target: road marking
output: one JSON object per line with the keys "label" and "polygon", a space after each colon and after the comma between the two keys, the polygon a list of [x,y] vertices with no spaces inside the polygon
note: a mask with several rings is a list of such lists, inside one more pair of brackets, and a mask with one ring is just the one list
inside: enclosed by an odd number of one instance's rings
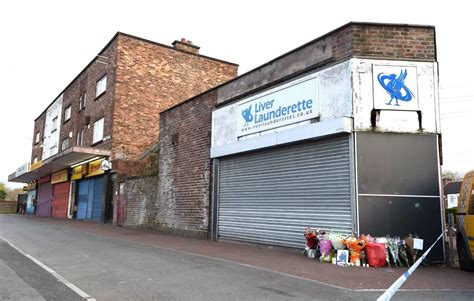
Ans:
{"label": "road marking", "polygon": [[7,243],[14,249],[23,255],[31,260],[39,266],[45,270],[61,282],[72,290],[77,294],[86,300],[91,301],[96,301],[96,299],[92,297],[88,294],[70,282],[58,273],[31,255],[24,252],[8,240],[3,237],[0,237],[0,239],[6,242]]}

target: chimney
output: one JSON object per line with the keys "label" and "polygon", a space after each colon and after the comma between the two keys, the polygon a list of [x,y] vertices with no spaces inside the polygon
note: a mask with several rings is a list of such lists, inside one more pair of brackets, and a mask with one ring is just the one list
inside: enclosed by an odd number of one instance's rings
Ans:
{"label": "chimney", "polygon": [[182,38],[180,41],[176,40],[172,43],[173,47],[177,50],[195,54],[199,54],[199,51],[200,47],[193,45],[192,41]]}

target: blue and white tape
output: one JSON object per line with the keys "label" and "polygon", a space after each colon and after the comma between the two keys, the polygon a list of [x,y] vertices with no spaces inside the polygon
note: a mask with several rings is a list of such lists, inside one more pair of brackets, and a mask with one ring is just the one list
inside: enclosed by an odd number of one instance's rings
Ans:
{"label": "blue and white tape", "polygon": [[441,233],[437,239],[426,251],[413,265],[413,266],[395,281],[377,300],[378,301],[386,301],[390,300],[393,296],[404,283],[421,263],[426,257],[435,244],[443,237],[444,233]]}

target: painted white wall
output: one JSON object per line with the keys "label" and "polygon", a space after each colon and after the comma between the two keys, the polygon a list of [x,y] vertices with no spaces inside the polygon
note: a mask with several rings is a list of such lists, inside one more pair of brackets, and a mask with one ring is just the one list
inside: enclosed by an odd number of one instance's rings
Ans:
{"label": "painted white wall", "polygon": [[279,132],[297,127],[312,124],[312,120],[304,121],[274,129],[239,137],[238,132],[238,126],[240,118],[242,118],[240,105],[252,99],[257,98],[261,95],[272,93],[274,91],[280,90],[312,78],[318,78],[319,86],[319,95],[318,99],[320,112],[319,119],[321,121],[329,120],[346,116],[347,117],[352,116],[352,102],[351,61],[348,60],[339,64],[320,71],[316,72],[310,74],[279,86],[256,94],[218,109],[213,112],[212,117],[212,134],[211,147],[215,147],[235,143],[239,141]]}
{"label": "painted white wall", "polygon": [[[63,95],[60,95],[54,102],[47,110],[46,115],[45,121],[44,136],[43,146],[42,161],[58,153],[60,146],[59,140],[60,136],[60,132],[62,121],[62,114]],[[57,125],[57,130],[53,132],[53,120],[56,116],[58,118]],[[56,152],[51,153],[51,148],[56,145]]]}
{"label": "painted white wall", "polygon": [[[417,75],[417,87],[416,97],[413,101],[418,101],[419,106],[422,116],[422,132],[427,133],[440,133],[439,114],[438,87],[437,72],[437,63],[433,62],[421,62],[382,60],[352,59],[353,73],[353,80],[354,130],[359,131],[373,130],[371,126],[371,112],[374,107],[374,90],[379,83],[374,80],[373,69],[373,65],[416,67]],[[379,116],[377,116],[377,126],[376,131],[389,132],[408,132],[413,133],[420,132],[419,128],[418,115],[416,111],[403,111],[404,102],[400,101],[400,111],[388,110],[381,110]],[[386,94],[386,101],[390,101],[390,96]]]}

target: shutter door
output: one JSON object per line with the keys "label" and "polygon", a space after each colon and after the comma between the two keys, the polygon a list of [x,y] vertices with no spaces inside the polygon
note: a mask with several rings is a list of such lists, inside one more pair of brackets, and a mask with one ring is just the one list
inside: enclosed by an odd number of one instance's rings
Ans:
{"label": "shutter door", "polygon": [[64,182],[59,184],[55,184],[53,187],[53,211],[52,213],[53,217],[60,218],[67,218],[67,212],[69,200],[69,194],[70,182]]}
{"label": "shutter door", "polygon": [[309,226],[345,233],[352,233],[350,170],[350,156],[349,135],[345,137],[251,153],[221,159],[219,166],[218,191],[219,196],[218,211],[218,233],[220,238],[300,248],[305,244],[303,233],[305,228]]}
{"label": "shutter door", "polygon": [[79,182],[78,181],[77,190],[77,211],[76,218],[79,219],[86,219],[87,213],[89,194],[89,180],[83,180]]}
{"label": "shutter door", "polygon": [[92,195],[92,204],[91,219],[95,221],[101,221],[102,219],[103,190],[104,186],[104,178],[105,177],[101,176],[90,180],[93,182]]}
{"label": "shutter door", "polygon": [[39,188],[37,206],[38,206],[37,210],[37,214],[40,216],[47,217],[51,216],[51,209],[52,189],[52,185],[48,182],[44,183],[39,184]]}

